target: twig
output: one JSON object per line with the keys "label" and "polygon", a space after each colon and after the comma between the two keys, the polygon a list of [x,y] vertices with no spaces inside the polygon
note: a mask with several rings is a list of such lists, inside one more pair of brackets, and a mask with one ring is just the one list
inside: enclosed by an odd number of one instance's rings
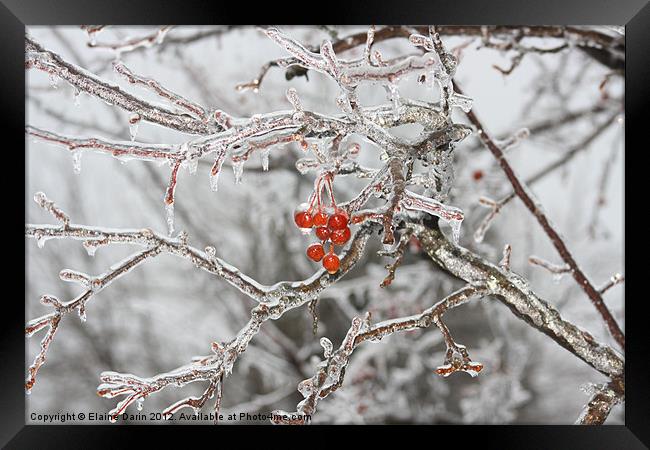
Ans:
{"label": "twig", "polygon": [[204,135],[214,133],[222,129],[215,123],[206,124],[201,119],[195,119],[184,114],[178,114],[158,106],[153,105],[124,91],[116,85],[112,85],[87,71],[73,64],[66,61],[57,54],[44,48],[32,38],[26,37],[26,52],[25,67],[38,69],[65,80],[78,90],[99,98],[110,104],[115,105],[127,111],[139,114],[143,120],[186,133]]}
{"label": "twig", "polygon": [[572,275],[578,284],[586,293],[604,320],[611,334],[619,345],[623,348],[625,347],[625,336],[611,313],[605,304],[600,294],[594,287],[579,267],[561,237],[551,224],[539,205],[532,198],[527,189],[515,174],[502,151],[493,141],[473,111],[468,111],[466,115],[472,124],[477,128],[480,138],[497,160],[513,187],[514,191],[521,199],[525,205],[536,218],[550,239],[563,260],[568,264],[572,271]]}

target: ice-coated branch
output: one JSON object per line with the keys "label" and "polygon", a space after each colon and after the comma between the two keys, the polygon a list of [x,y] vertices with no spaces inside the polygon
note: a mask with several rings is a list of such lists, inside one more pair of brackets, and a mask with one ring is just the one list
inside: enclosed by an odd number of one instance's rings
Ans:
{"label": "ice-coated branch", "polygon": [[130,83],[136,85],[141,85],[155,93],[196,118],[201,120],[206,123],[210,120],[206,108],[171,91],[163,86],[157,81],[151,78],[146,78],[135,74],[120,61],[114,61],[113,66],[114,70],[123,77]]}
{"label": "ice-coated branch", "polygon": [[612,335],[621,348],[625,348],[625,337],[620,327],[604,302],[602,297],[580,268],[561,237],[549,220],[539,203],[535,200],[526,185],[522,183],[507,160],[503,152],[487,132],[485,128],[473,111],[467,111],[466,115],[470,121],[476,128],[481,140],[498,162],[512,186],[515,193],[538,221],[558,252],[564,262],[568,265],[575,280],[585,292],[603,319]]}
{"label": "ice-coated branch", "polygon": [[63,79],[75,88],[100,99],[109,104],[117,106],[132,113],[139,115],[142,120],[160,125],[180,132],[197,135],[206,135],[220,131],[221,127],[215,123],[206,123],[201,120],[183,113],[177,113],[162,107],[151,104],[146,101],[124,91],[118,86],[107,82],[82,68],[64,60],[61,56],[45,48],[28,36],[26,42],[25,67],[38,69],[47,73],[52,77]]}
{"label": "ice-coated branch", "polygon": [[589,333],[564,319],[554,307],[536,295],[530,288],[526,280],[511,271],[506,271],[463,248],[458,247],[447,240],[438,229],[419,225],[411,225],[424,250],[441,268],[472,285],[479,284],[487,286],[489,295],[493,295],[510,309],[515,315],[524,320],[533,327],[551,337],[554,341],[597,370],[611,378],[622,378],[624,371],[624,361],[618,353],[608,346],[599,342]]}
{"label": "ice-coated branch", "polygon": [[385,267],[389,272],[380,285],[383,289],[391,284],[395,277],[396,270],[401,264],[403,260],[406,248],[409,243],[412,236],[412,231],[407,228],[402,234],[398,243],[394,249],[379,252],[380,256],[390,257],[394,259],[392,263],[386,265]]}
{"label": "ice-coated branch", "polygon": [[307,424],[316,411],[317,403],[337,390],[343,385],[346,369],[353,351],[357,346],[366,341],[377,342],[398,332],[427,328],[435,323],[443,333],[448,348],[444,366],[439,367],[436,373],[445,377],[456,371],[464,371],[475,377],[482,368],[481,363],[472,363],[464,346],[454,342],[448,330],[441,320],[442,315],[447,311],[468,302],[473,298],[482,296],[486,291],[482,286],[468,286],[453,293],[420,314],[388,320],[371,325],[369,312],[365,317],[355,317],[340,347],[334,351],[331,341],[325,337],[321,339],[325,359],[317,367],[317,371],[314,376],[299,383],[298,390],[305,398],[297,405],[297,411],[291,414],[277,409],[271,422],[277,424]]}
{"label": "ice-coated branch", "polygon": [[34,196],[34,200],[39,206],[47,211],[56,219],[62,223],[65,228],[69,225],[70,220],[69,216],[56,206],[54,202],[48,199],[45,193],[41,192],[37,192]]}
{"label": "ice-coated branch", "polygon": [[[76,310],[81,320],[86,321],[86,304],[93,296],[108,286],[112,282],[128,273],[134,268],[148,259],[157,256],[160,252],[159,247],[153,246],[132,255],[115,265],[107,272],[93,277],[79,272],[68,270],[61,271],[60,278],[65,281],[72,282],[82,285],[86,290],[74,299],[63,304],[54,296],[44,295],[41,299],[41,303],[54,307],[54,312],[29,321],[26,325],[25,330],[26,337],[30,337],[35,333],[47,326],[48,330],[41,343],[41,348],[34,361],[28,369],[28,376],[25,383],[26,392],[30,393],[36,381],[36,377],[40,368],[44,364],[49,347],[53,340],[61,319],[65,315]],[[66,228],[67,224],[61,227]]]}
{"label": "ice-coated branch", "polygon": [[606,283],[601,287],[599,289],[599,293],[603,294],[613,287],[624,282],[625,278],[622,274],[618,273],[616,273],[609,279],[607,283]]}
{"label": "ice-coated branch", "polygon": [[34,139],[38,139],[56,145],[63,147],[69,150],[73,156],[78,155],[84,150],[91,150],[110,155],[122,161],[134,160],[172,162],[185,159],[185,153],[181,151],[181,146],[161,144],[143,144],[135,142],[121,142],[113,141],[97,137],[89,138],[67,136],[30,126],[26,126],[25,132]]}
{"label": "ice-coated branch", "polygon": [[531,265],[535,265],[543,268],[553,274],[561,274],[571,272],[571,268],[567,265],[559,265],[551,263],[539,257],[535,256],[529,256],[528,261]]}
{"label": "ice-coated branch", "polygon": [[300,307],[318,297],[319,293],[340,279],[360,260],[369,237],[377,226],[370,224],[359,228],[341,261],[340,270],[335,274],[328,274],[323,268],[309,278],[299,282],[281,282],[265,288],[264,300],[252,309],[250,319],[234,338],[225,343],[213,343],[212,347],[213,355],[194,358],[194,362],[171,371],[148,378],[144,378],[129,374],[121,374],[113,372],[106,372],[101,375],[101,383],[97,391],[100,396],[111,398],[122,395],[127,396],[109,413],[113,422],[130,405],[152,394],[170,386],[180,387],[190,383],[205,381],[210,382],[202,397],[182,399],[163,411],[164,417],[184,407],[201,408],[226,377],[231,374],[235,361],[247,348],[252,339],[258,334],[265,321],[278,319],[288,311]]}
{"label": "ice-coated branch", "polygon": [[[593,29],[565,26],[465,26],[443,25],[435,27],[435,31],[441,36],[469,36],[474,39],[480,38],[487,42],[492,38],[506,39],[510,43],[515,36],[520,41],[525,38],[552,38],[565,41],[557,47],[546,49],[531,46],[526,48],[527,52],[548,53],[556,53],[569,46],[575,46],[581,49],[590,56],[614,70],[623,70],[624,52],[624,42],[619,42],[611,36]],[[332,42],[332,49],[338,54],[363,45],[364,49],[363,61],[371,62],[371,54],[370,49],[374,43],[397,38],[408,38],[416,31],[424,36],[429,31],[427,26],[408,27],[404,26],[387,26],[379,29],[372,28],[367,32],[356,33],[336,40]],[[244,87],[258,91],[264,76],[271,67],[289,67],[286,74],[287,80],[297,76],[306,76],[308,68],[298,67],[302,70],[291,70],[299,66],[290,66],[290,63],[297,63],[298,59],[271,61],[264,65],[260,75]],[[307,48],[303,46],[306,50],[316,54],[321,50],[317,48]],[[497,48],[496,44],[485,47],[504,51],[510,48]],[[378,65],[382,65],[380,58],[375,57]]]}
{"label": "ice-coated branch", "polygon": [[[568,163],[580,152],[586,150],[593,141],[609,128],[609,126],[621,115],[617,112],[609,116],[606,120],[584,139],[577,144],[573,146],[561,157],[545,166],[525,180],[524,185],[531,186]],[[491,208],[491,210],[485,217],[475,232],[474,239],[478,242],[482,242],[484,236],[491,224],[503,207],[518,195],[513,191],[496,201],[482,198],[478,202],[483,206]],[[535,128],[542,130],[553,123],[546,122]],[[590,108],[589,111],[602,111],[598,108]],[[511,143],[507,141],[506,144]]]}

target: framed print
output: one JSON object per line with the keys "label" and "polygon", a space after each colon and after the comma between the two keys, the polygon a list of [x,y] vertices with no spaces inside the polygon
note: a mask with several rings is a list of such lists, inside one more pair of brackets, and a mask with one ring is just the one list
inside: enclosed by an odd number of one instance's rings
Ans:
{"label": "framed print", "polygon": [[354,425],[372,441],[388,433],[433,433],[438,445],[470,444],[490,448],[648,448],[644,294],[631,295],[641,264],[628,262],[628,254],[643,257],[643,218],[643,190],[627,183],[642,180],[643,122],[647,101],[649,7],[643,1],[593,5],[585,1],[533,3],[379,4],[369,7],[332,3],[314,5],[323,16],[288,17],[302,9],[286,6],[268,13],[246,4],[208,14],[205,4],[2,1],[4,134],[7,175],[24,176],[22,198],[9,178],[4,201],[13,200],[25,241],[6,265],[24,274],[24,308],[11,296],[3,315],[3,397],[1,442],[9,448],[113,446],[169,426],[202,425],[184,430],[240,434],[237,424],[270,434],[332,432]]}

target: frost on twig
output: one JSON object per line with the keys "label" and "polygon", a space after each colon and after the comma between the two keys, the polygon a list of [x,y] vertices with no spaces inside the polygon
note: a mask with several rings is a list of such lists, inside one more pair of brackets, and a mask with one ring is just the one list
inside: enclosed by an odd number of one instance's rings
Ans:
{"label": "frost on twig", "polygon": [[603,294],[613,287],[624,282],[625,278],[622,274],[618,273],[616,273],[599,289],[599,293]]}
{"label": "frost on twig", "polygon": [[536,256],[529,256],[528,262],[533,265],[541,267],[545,269],[553,275],[555,281],[559,281],[563,275],[572,271],[572,270],[567,264],[561,265],[554,264]]}
{"label": "frost on twig", "polygon": [[127,39],[121,42],[97,42],[95,38],[96,30],[97,29],[85,28],[89,36],[88,47],[108,49],[115,51],[119,58],[121,54],[129,52],[142,47],[148,48],[158,44],[161,44],[169,31],[174,27],[172,26],[163,26],[154,32],[145,36]]}
{"label": "frost on twig", "polygon": [[510,269],[511,258],[512,248],[510,244],[506,244],[504,247],[503,251],[503,255],[499,265],[503,270],[509,271]]}
{"label": "frost on twig", "polygon": [[146,78],[135,74],[127,68],[125,64],[116,60],[113,64],[114,71],[124,77],[129,83],[143,86],[165,99],[174,105],[182,109],[196,118],[208,123],[209,119],[208,113],[204,107],[175,93],[164,87],[157,81],[151,78]]}

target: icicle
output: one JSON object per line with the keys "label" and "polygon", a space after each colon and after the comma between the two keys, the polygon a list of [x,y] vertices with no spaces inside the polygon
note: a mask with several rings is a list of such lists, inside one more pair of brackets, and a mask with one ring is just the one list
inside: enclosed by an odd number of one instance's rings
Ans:
{"label": "icicle", "polygon": [[555,284],[559,284],[566,273],[567,272],[562,272],[564,273],[554,273],[552,277],[553,283]]}
{"label": "icicle", "polygon": [[244,161],[242,158],[241,160],[233,161],[232,165],[235,179],[235,184],[241,184],[243,171]]}
{"label": "icicle", "polygon": [[192,175],[196,174],[198,166],[198,158],[194,157],[196,158],[192,158],[187,161],[188,172]]}
{"label": "icicle", "polygon": [[261,162],[263,171],[268,171],[269,169],[269,160],[270,148],[266,148],[262,149],[260,153]]}
{"label": "icicle", "polygon": [[79,107],[80,105],[80,97],[81,91],[77,88],[75,86],[73,94],[73,100],[74,106]]}
{"label": "icicle", "polygon": [[174,230],[174,204],[173,202],[165,205],[166,214],[166,218],[168,229],[168,233],[170,237],[173,234]]}
{"label": "icicle", "polygon": [[81,321],[82,322],[86,322],[86,314],[85,305],[83,304],[79,306],[78,310],[78,314]]}
{"label": "icicle", "polygon": [[209,178],[211,190],[215,192],[218,191],[218,180],[220,171],[219,171],[214,174],[211,173]]}
{"label": "icicle", "polygon": [[455,93],[453,93],[449,98],[448,102],[450,107],[456,106],[460,108],[463,112],[467,113],[471,110],[473,103],[473,99],[469,97]]}
{"label": "icicle", "polygon": [[88,240],[83,242],[83,246],[86,250],[89,256],[93,257],[95,255],[96,251],[100,244],[95,241]]}
{"label": "icicle", "polygon": [[73,163],[73,172],[76,174],[80,174],[81,170],[81,163],[82,151],[78,150],[74,150],[72,153]]}
{"label": "icicle", "polygon": [[226,149],[223,147],[217,149],[217,155],[214,163],[211,169],[210,174],[210,186],[212,191],[216,192],[218,189],[218,179],[221,172],[221,169],[226,156]]}
{"label": "icicle", "polygon": [[318,169],[320,163],[316,159],[308,158],[302,158],[297,160],[295,164],[296,169],[303,175],[311,171]]}
{"label": "icicle", "polygon": [[50,86],[54,89],[58,89],[58,78],[56,74],[52,73],[49,74],[49,78]]}
{"label": "icicle", "polygon": [[394,119],[397,120],[399,119],[399,112],[401,105],[401,101],[399,93],[397,86],[397,80],[384,86],[388,94],[389,98],[392,103],[392,107]]}
{"label": "icicle", "polygon": [[464,220],[460,219],[462,220],[448,220],[447,222],[451,228],[452,232],[452,237],[453,243],[457,245],[459,243],[460,233],[462,222]]}
{"label": "icicle", "polygon": [[34,237],[37,243],[38,248],[41,249],[43,248],[46,240],[44,237],[43,233],[39,231],[37,231],[34,233]]}
{"label": "icicle", "polygon": [[141,118],[140,114],[137,113],[133,113],[129,118],[129,130],[131,141],[135,141]]}
{"label": "icicle", "polygon": [[143,409],[143,407],[144,399],[141,397],[136,400],[136,407],[138,411],[142,411]]}

